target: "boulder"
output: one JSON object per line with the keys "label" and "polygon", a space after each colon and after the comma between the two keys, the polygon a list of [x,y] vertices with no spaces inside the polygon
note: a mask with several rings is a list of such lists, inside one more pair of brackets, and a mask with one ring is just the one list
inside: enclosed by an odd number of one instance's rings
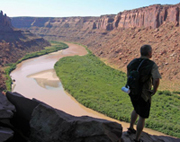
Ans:
{"label": "boulder", "polygon": [[3,142],[7,140],[12,139],[14,135],[14,131],[8,127],[11,127],[9,123],[10,118],[12,118],[14,114],[12,113],[16,111],[15,107],[13,107],[15,106],[11,104],[4,95],[0,92],[0,115],[1,113],[0,118],[0,142]]}
{"label": "boulder", "polygon": [[3,127],[0,127],[0,142],[4,142],[13,138],[14,134],[14,133],[11,129]]}
{"label": "boulder", "polygon": [[17,111],[16,110],[14,104],[13,106],[1,92],[0,94],[0,112],[1,116],[0,114],[0,120],[3,119],[8,119],[13,117],[13,112]]}
{"label": "boulder", "polygon": [[88,116],[76,117],[66,113],[60,110],[55,109],[45,104],[39,104],[34,110],[32,114],[32,117],[30,121],[30,127],[31,131],[30,140],[34,142],[52,142],[50,141],[57,142],[121,142],[122,128],[120,124],[106,120],[94,118]]}

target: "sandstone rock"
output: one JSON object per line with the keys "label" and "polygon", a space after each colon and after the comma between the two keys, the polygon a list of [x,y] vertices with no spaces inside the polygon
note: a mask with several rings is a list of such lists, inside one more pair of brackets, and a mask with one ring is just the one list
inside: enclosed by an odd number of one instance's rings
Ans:
{"label": "sandstone rock", "polygon": [[[10,63],[14,63],[28,53],[38,51],[44,49],[42,48],[50,45],[50,43],[49,42],[45,40],[41,37],[39,37],[27,30],[22,30],[16,29],[12,26],[10,18],[5,15],[1,10],[0,12],[0,68],[6,64]],[[0,85],[0,89],[4,90],[5,89],[6,89],[5,85],[3,85],[5,78],[3,74],[3,80],[0,75],[0,79],[1,77]]]}
{"label": "sandstone rock", "polygon": [[3,31],[12,31],[12,26],[10,18],[6,16],[8,15],[5,14],[4,16],[3,11],[0,10],[0,20],[1,18],[0,23],[0,29],[1,33]]}
{"label": "sandstone rock", "polygon": [[[101,29],[112,30],[117,28],[121,28],[142,27],[150,27],[155,29],[156,28],[167,22],[173,22],[177,27],[179,24],[180,4],[176,4],[178,5],[153,5],[136,9],[131,10],[127,10],[119,13],[116,16],[115,14],[109,15],[105,15],[98,17],[74,17],[52,18],[47,18],[25,17],[18,17],[12,18],[12,22],[15,27],[20,28],[41,27],[51,28],[52,27],[71,28],[76,27],[76,29]],[[51,26],[46,26],[49,25]]]}
{"label": "sandstone rock", "polygon": [[8,124],[5,122],[9,121],[9,119],[13,117],[13,112],[15,112],[15,108],[14,105],[11,104],[4,95],[0,92],[0,142],[3,142],[10,139],[14,136],[14,131],[9,128],[4,127]]}
{"label": "sandstone rock", "polygon": [[40,104],[35,108],[33,112],[31,122],[30,120],[31,133],[30,140],[34,142],[51,142],[49,141],[58,142],[90,142],[119,142],[121,141],[122,129],[121,125],[115,122],[113,122],[101,119],[98,119],[86,116],[78,117],[72,116],[62,111],[58,110],[56,110],[53,108],[44,104]]}
{"label": "sandstone rock", "polygon": [[2,127],[0,127],[0,142],[4,142],[13,138],[14,133],[11,129]]}
{"label": "sandstone rock", "polygon": [[0,119],[9,119],[13,117],[13,112],[15,112],[16,111],[14,105],[13,106],[1,92],[0,95],[0,112],[1,116],[0,114]]}
{"label": "sandstone rock", "polygon": [[[161,136],[149,135],[148,133],[142,132],[140,139],[141,139],[145,142],[180,142],[180,139],[166,136]],[[133,141],[135,138],[135,134],[130,134],[132,135],[127,134],[127,132],[123,132],[122,137],[123,141],[126,142],[133,142]]]}

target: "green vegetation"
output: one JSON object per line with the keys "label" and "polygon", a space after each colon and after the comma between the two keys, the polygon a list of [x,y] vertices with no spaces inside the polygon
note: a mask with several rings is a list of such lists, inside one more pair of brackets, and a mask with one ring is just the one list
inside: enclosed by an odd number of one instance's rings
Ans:
{"label": "green vegetation", "polygon": [[6,86],[8,91],[12,90],[11,89],[11,85],[12,81],[9,75],[11,72],[12,71],[15,69],[17,64],[27,59],[33,58],[36,57],[47,54],[53,52],[57,52],[55,51],[61,50],[67,48],[69,48],[67,47],[69,46],[64,43],[55,41],[51,41],[51,45],[53,46],[45,47],[45,49],[38,52],[29,53],[27,54],[16,62],[17,63],[13,63],[6,65],[8,67],[5,69],[6,77]]}
{"label": "green vegetation", "polygon": [[[60,79],[65,89],[78,101],[85,106],[102,113],[108,116],[116,119],[122,121],[130,122],[130,115],[133,108],[131,104],[130,99],[128,95],[121,91],[121,87],[125,85],[126,81],[126,74],[107,66],[101,61],[91,53],[89,51],[89,54],[85,56],[80,56],[66,57],[61,59],[55,64],[55,68],[56,72]],[[152,103],[152,107],[150,117],[146,122],[146,127],[159,131],[172,136],[180,137],[180,96],[177,91],[172,93],[168,91],[159,91],[153,98]]]}

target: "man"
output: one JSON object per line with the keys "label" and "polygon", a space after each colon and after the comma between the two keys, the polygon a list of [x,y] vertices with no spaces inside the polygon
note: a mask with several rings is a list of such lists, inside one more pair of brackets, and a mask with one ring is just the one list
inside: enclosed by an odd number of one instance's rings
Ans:
{"label": "man", "polygon": [[[128,133],[131,134],[136,134],[136,138],[133,140],[136,142],[142,142],[142,139],[141,141],[140,136],[145,124],[145,119],[149,117],[150,108],[151,104],[151,96],[153,96],[156,92],[159,85],[159,81],[161,77],[161,76],[158,70],[158,67],[154,61],[149,60],[152,56],[152,49],[150,45],[143,45],[140,49],[141,57],[133,60],[128,64],[127,69],[127,75],[129,75],[130,71],[135,70],[138,68],[139,64],[141,64],[139,68],[140,78],[140,83],[141,89],[138,99],[137,96],[133,96],[133,92],[131,91],[129,95],[130,95],[131,101],[134,108],[134,109],[131,114],[131,119],[130,126],[128,129]],[[137,125],[137,132],[134,128],[134,125],[136,120],[139,115],[139,119]],[[153,85],[153,89],[152,87]]]}

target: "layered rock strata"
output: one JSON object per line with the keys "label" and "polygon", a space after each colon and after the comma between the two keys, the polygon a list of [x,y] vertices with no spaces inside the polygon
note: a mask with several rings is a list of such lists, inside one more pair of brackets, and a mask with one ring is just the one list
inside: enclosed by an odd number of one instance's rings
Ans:
{"label": "layered rock strata", "polygon": [[[113,64],[118,68],[126,72],[126,66],[130,60],[141,55],[139,53],[139,48],[144,44],[150,44],[153,49],[153,60],[158,64],[159,68],[161,74],[163,79],[167,80],[167,85],[162,88],[173,90],[178,90],[178,86],[180,77],[180,66],[178,63],[180,62],[179,58],[180,54],[179,50],[180,46],[180,42],[178,39],[180,38],[179,15],[180,3],[175,5],[153,5],[132,10],[124,11],[119,13],[115,15],[105,15],[98,17],[74,17],[52,18],[24,17],[18,17],[12,18],[12,22],[14,26],[21,28],[25,28],[38,35],[50,40],[60,40],[78,42],[88,46],[89,49],[97,56],[103,58],[111,64]],[[174,87],[169,82],[173,80],[174,82]],[[171,88],[168,87],[171,85]]]}
{"label": "layered rock strata", "polygon": [[45,40],[41,37],[31,33],[30,31],[26,30],[22,30],[15,28],[12,26],[10,18],[5,14],[4,15],[2,11],[0,11],[0,74],[1,78],[0,83],[0,90],[1,90],[5,89],[4,80],[5,80],[4,76],[4,72],[1,69],[3,66],[9,63],[15,62],[26,54],[30,52],[33,52],[38,51],[42,49],[46,46],[48,46],[51,44],[46,40]]}
{"label": "layered rock strata", "polygon": [[157,28],[166,22],[173,22],[174,24],[178,26],[180,21],[179,17],[180,13],[180,4],[175,4],[177,5],[153,5],[136,9],[124,11],[117,14],[108,15],[104,15],[99,17],[70,17],[56,18],[48,17],[50,18],[26,17],[17,17],[11,18],[12,20],[13,26],[20,28],[41,27],[47,27],[49,28],[59,26],[57,27],[67,28],[71,28],[75,27],[78,28],[88,27],[90,29],[99,29],[112,30],[118,28],[123,28],[142,27],[146,27]]}

